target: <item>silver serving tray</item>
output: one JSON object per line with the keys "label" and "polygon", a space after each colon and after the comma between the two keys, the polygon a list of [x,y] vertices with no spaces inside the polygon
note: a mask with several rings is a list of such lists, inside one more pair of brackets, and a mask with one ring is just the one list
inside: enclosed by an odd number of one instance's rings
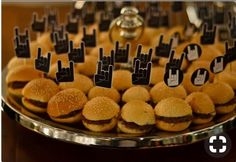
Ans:
{"label": "silver serving tray", "polygon": [[71,143],[92,146],[106,147],[113,148],[133,148],[139,149],[148,148],[167,147],[185,145],[194,143],[205,139],[210,137],[210,136],[218,134],[236,127],[236,111],[226,115],[214,118],[214,120],[208,124],[196,126],[197,125],[191,125],[187,130],[180,132],[172,133],[156,130],[146,135],[139,136],[135,135],[111,132],[112,133],[96,133],[85,130],[81,125],[63,125],[52,121],[47,117],[42,117],[35,115],[27,116],[22,113],[20,109],[21,105],[11,100],[7,96],[6,85],[5,80],[7,71],[6,69],[2,71],[2,111],[6,112],[8,115],[10,117],[21,125],[35,132],[51,138]]}

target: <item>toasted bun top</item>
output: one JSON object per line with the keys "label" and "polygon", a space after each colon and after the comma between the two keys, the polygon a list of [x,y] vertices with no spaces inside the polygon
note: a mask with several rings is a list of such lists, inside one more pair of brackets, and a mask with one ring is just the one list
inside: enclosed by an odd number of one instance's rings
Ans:
{"label": "toasted bun top", "polygon": [[224,71],[216,75],[215,79],[214,77],[214,82],[218,82],[217,81],[228,83],[233,89],[236,89],[236,70],[235,72],[233,71]]}
{"label": "toasted bun top", "polygon": [[32,65],[30,66],[34,67],[34,59],[19,58],[15,56],[13,58],[12,57],[8,63],[7,68],[10,70],[15,68],[19,66],[26,65]]}
{"label": "toasted bun top", "polygon": [[25,98],[34,100],[44,102],[48,102],[52,96],[54,96],[58,91],[59,93],[59,88],[56,83],[49,79],[42,78],[38,78],[38,79],[31,80],[29,83],[28,82],[24,88],[23,87],[22,93]]}
{"label": "toasted bun top", "polygon": [[136,86],[132,87],[126,90],[123,95],[122,97],[122,101],[127,102],[132,101],[130,100],[134,100],[149,101],[150,99],[150,95],[147,89],[143,87],[139,86]]}
{"label": "toasted bun top", "polygon": [[49,100],[48,105],[47,111],[49,115],[53,117],[57,117],[61,115],[65,115],[68,114],[73,111],[82,109],[86,102],[87,102],[87,98],[84,93],[80,90],[78,89],[73,88],[69,89],[63,90],[59,92]]}
{"label": "toasted bun top", "polygon": [[91,79],[88,77],[84,75],[80,74],[75,74],[74,77],[74,81],[72,82],[61,82],[59,85],[59,86],[61,89],[76,88],[80,89],[82,91],[87,94],[89,90],[93,87],[93,83]]}
{"label": "toasted bun top", "polygon": [[88,98],[91,99],[96,97],[101,96],[107,97],[113,100],[118,103],[120,100],[120,95],[118,91],[114,88],[105,88],[96,86],[94,87],[90,90],[88,94]]}
{"label": "toasted bun top", "polygon": [[112,83],[113,87],[117,89],[118,90],[124,90],[131,87],[132,85],[132,75],[130,71],[126,70],[116,70],[113,72],[113,76]]}
{"label": "toasted bun top", "polygon": [[132,122],[137,124],[141,126],[148,125],[156,124],[155,123],[155,116],[153,108],[148,104],[143,101],[135,100],[133,100],[125,104],[121,110],[121,115],[122,119],[126,121],[127,122]]}
{"label": "toasted bun top", "polygon": [[229,102],[232,98],[233,100],[234,94],[234,92],[232,88],[229,84],[222,82],[218,82],[214,83],[210,83],[206,85],[202,88],[202,91],[210,96],[210,97],[214,103],[215,104],[223,104]]}
{"label": "toasted bun top", "polygon": [[192,107],[193,112],[202,114],[206,114],[210,113],[215,112],[215,107],[213,102],[210,97],[206,94],[202,92],[194,92],[192,93],[188,96],[187,97],[185,101]]}
{"label": "toasted bun top", "polygon": [[175,97],[185,99],[187,95],[187,94],[185,90],[182,85],[180,85],[176,87],[169,87],[163,82],[159,82],[161,83],[157,83],[150,91],[151,96],[154,101],[154,102],[158,102],[163,99],[170,97]]}
{"label": "toasted bun top", "polygon": [[95,74],[96,73],[97,61],[97,57],[93,56],[86,55],[85,58],[85,59],[84,63],[80,64],[78,64],[78,68],[79,72],[85,75],[90,76]]}
{"label": "toasted bun top", "polygon": [[192,110],[189,104],[182,99],[173,97],[169,97],[169,98],[164,99],[159,102],[155,107],[155,114],[159,116],[168,117],[182,117],[188,115],[192,115]]}
{"label": "toasted bun top", "polygon": [[109,98],[107,97],[95,97],[86,103],[82,112],[83,116],[88,120],[95,121],[103,120],[107,120],[111,119],[119,114],[120,108],[118,104]]}
{"label": "toasted bun top", "polygon": [[6,77],[6,83],[17,81],[29,81],[36,78],[41,78],[43,75],[43,73],[39,71],[34,69],[35,68],[29,65],[21,65],[23,66],[19,66],[9,71],[9,72]]}
{"label": "toasted bun top", "polygon": [[155,84],[160,82],[163,81],[164,75],[164,68],[162,67],[153,67],[151,71],[151,74],[150,83],[154,85]]}

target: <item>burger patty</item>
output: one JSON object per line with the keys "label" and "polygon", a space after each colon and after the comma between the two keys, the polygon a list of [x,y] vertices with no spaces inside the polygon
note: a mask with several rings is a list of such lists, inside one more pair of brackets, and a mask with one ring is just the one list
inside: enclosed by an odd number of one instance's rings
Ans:
{"label": "burger patty", "polygon": [[122,124],[129,128],[133,129],[142,130],[140,131],[147,130],[151,130],[153,126],[154,125],[146,125],[142,126],[135,124],[137,123],[131,122],[126,122],[126,121],[122,119],[118,120],[123,123]]}
{"label": "burger patty", "polygon": [[194,117],[203,119],[207,119],[214,116],[213,113],[204,114],[200,113],[193,113]]}
{"label": "burger patty", "polygon": [[191,121],[193,117],[191,116],[193,115],[188,115],[181,117],[165,117],[156,115],[156,119],[164,121],[168,123],[178,123]]}
{"label": "burger patty", "polygon": [[61,115],[55,118],[65,119],[63,118],[69,118],[74,116],[80,113],[81,113],[82,109],[80,110],[75,110],[67,114]]}
{"label": "burger patty", "polygon": [[108,124],[110,123],[112,119],[102,120],[94,121],[86,119],[83,115],[83,121],[89,124],[101,125]]}
{"label": "burger patty", "polygon": [[214,105],[217,107],[218,106],[229,106],[233,104],[236,104],[236,95],[233,99],[228,102],[224,104],[218,104]]}
{"label": "burger patty", "polygon": [[28,99],[26,98],[27,101],[32,104],[38,107],[45,108],[46,110],[48,103],[47,102],[43,102],[30,99]]}
{"label": "burger patty", "polygon": [[28,82],[29,81],[16,81],[8,83],[8,87],[10,87],[14,89],[19,89],[24,87]]}

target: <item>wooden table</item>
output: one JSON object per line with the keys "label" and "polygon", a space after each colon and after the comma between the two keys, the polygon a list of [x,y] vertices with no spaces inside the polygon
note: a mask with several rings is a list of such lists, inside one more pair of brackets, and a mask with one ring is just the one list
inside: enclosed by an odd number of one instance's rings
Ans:
{"label": "wooden table", "polygon": [[17,123],[9,118],[6,114],[2,112],[2,150],[3,162],[79,162],[83,161],[96,162],[137,162],[141,161],[170,162],[202,162],[206,161],[208,162],[212,161],[217,162],[236,162],[236,129],[227,132],[230,137],[232,141],[232,148],[230,152],[226,157],[219,159],[213,158],[208,155],[205,151],[204,146],[204,142],[199,142],[191,145],[169,148],[163,148],[140,150],[123,150],[111,149],[97,148],[78,145],[67,143],[49,138],[43,136],[29,130],[21,126]]}

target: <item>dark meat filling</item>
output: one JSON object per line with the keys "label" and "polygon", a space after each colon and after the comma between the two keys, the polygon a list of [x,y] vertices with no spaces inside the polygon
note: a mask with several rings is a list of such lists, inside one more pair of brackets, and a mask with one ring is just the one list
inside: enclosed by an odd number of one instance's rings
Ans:
{"label": "dark meat filling", "polygon": [[217,107],[218,106],[229,106],[233,104],[236,104],[236,95],[233,99],[228,102],[224,104],[218,104],[214,105]]}
{"label": "dark meat filling", "polygon": [[109,124],[110,123],[112,119],[105,120],[101,120],[95,121],[89,120],[84,117],[83,118],[83,119],[86,123],[91,124],[100,125]]}
{"label": "dark meat filling", "polygon": [[194,117],[203,119],[207,119],[214,116],[214,114],[213,113],[205,114],[197,113],[193,113]]}
{"label": "dark meat filling", "polygon": [[159,120],[161,120],[165,122],[172,123],[176,123],[187,122],[192,120],[192,115],[185,115],[187,116],[179,117],[169,117],[157,116],[155,117]]}
{"label": "dark meat filling", "polygon": [[122,124],[129,128],[133,129],[142,130],[140,131],[146,130],[150,131],[152,129],[153,125],[146,125],[142,126],[138,125],[135,123],[131,122],[127,122],[122,119],[119,120],[123,123]]}
{"label": "dark meat filling", "polygon": [[10,87],[14,89],[17,89],[24,88],[24,86],[29,82],[27,81],[16,81],[8,83],[8,87]]}
{"label": "dark meat filling", "polygon": [[80,113],[81,113],[81,110],[76,110],[74,111],[73,111],[67,114],[58,116],[59,117],[55,117],[58,118],[62,119],[69,118],[75,116]]}
{"label": "dark meat filling", "polygon": [[26,99],[27,101],[34,105],[38,107],[45,108],[46,110],[48,103],[46,102],[37,101],[30,99]]}

